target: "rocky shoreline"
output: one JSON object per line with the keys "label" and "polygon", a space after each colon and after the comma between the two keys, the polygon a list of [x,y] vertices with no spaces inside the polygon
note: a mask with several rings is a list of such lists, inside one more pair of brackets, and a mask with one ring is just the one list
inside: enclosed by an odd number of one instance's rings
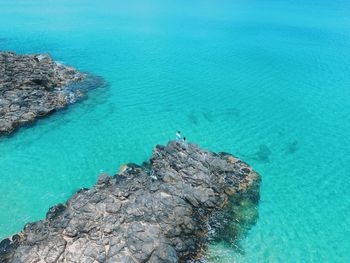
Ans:
{"label": "rocky shoreline", "polygon": [[56,62],[47,54],[19,55],[13,52],[0,52],[0,136],[12,133],[17,128],[32,122],[39,118],[49,114],[70,104],[75,102],[83,97],[88,89],[98,87],[105,85],[102,78],[82,73],[75,69]]}
{"label": "rocky shoreline", "polygon": [[45,220],[26,224],[22,232],[0,242],[0,262],[44,262],[48,263],[55,262],[129,262],[168,263],[205,261],[205,252],[209,241],[221,241],[230,242],[239,237],[236,222],[240,218],[243,224],[254,224],[258,214],[247,220],[243,210],[246,204],[257,206],[259,199],[260,176],[244,162],[227,153],[215,153],[204,150],[193,144],[184,145],[173,141],[166,146],[157,145],[149,161],[141,165],[129,164],[121,166],[119,173],[113,176],[102,174],[93,188],[80,190],[65,203],[57,205],[49,209]]}

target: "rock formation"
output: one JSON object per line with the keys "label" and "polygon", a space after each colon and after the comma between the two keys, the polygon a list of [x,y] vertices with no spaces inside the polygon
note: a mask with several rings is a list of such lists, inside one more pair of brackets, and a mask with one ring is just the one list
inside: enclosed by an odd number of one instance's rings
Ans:
{"label": "rock formation", "polygon": [[258,203],[260,176],[246,164],[228,153],[215,153],[204,150],[193,144],[184,145],[173,141],[166,146],[157,145],[150,160],[141,165],[129,164],[122,166],[120,172],[113,176],[102,174],[93,188],[80,190],[64,204],[57,205],[49,209],[45,220],[26,224],[22,232],[2,241],[0,245],[0,262],[26,263],[37,262],[104,262],[109,263],[124,262],[133,263],[140,262],[157,263],[194,262],[203,255],[209,240],[226,240],[234,237],[231,217],[237,217],[235,207],[238,203],[233,200],[245,199],[252,203]]}
{"label": "rock formation", "polygon": [[[82,97],[87,87],[91,87],[92,82],[96,82],[92,85],[102,85],[102,81],[99,77],[92,81],[90,76],[79,72],[73,68],[56,63],[50,56],[45,54],[35,55],[18,55],[12,52],[0,52],[0,134],[8,134],[15,130],[19,126],[32,122],[36,119],[66,106]],[[75,83],[80,83],[82,85],[70,86]]]}

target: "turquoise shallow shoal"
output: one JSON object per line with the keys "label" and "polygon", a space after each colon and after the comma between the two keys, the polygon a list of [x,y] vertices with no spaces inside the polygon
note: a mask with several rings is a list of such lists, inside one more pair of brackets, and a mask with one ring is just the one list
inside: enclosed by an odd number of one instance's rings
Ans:
{"label": "turquoise shallow shoal", "polygon": [[216,262],[350,262],[350,18],[350,2],[343,0],[276,0],[184,1],[152,0],[148,1],[36,0],[28,1],[0,0],[0,50],[11,50],[22,53],[47,52],[59,61],[102,76],[108,81],[109,87],[92,91],[88,99],[65,110],[39,121],[32,127],[22,129],[11,137],[0,139],[0,239],[21,230],[26,222],[42,219],[49,207],[68,198],[79,188],[93,186],[100,172],[115,173],[120,165],[127,162],[141,162],[149,158],[156,143],[164,143],[173,138],[176,130],[181,129],[188,139],[212,150],[234,153],[252,165],[263,176],[258,222],[241,242],[244,253],[239,254],[224,244],[211,245],[211,253],[220,255]]}

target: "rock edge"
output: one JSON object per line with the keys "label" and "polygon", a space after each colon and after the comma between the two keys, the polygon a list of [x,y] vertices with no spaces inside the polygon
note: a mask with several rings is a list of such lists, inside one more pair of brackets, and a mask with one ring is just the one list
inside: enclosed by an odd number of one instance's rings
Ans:
{"label": "rock edge", "polygon": [[[0,52],[0,136],[10,134],[19,127],[33,122],[38,118],[42,117],[75,102],[84,96],[87,86],[91,86],[92,82],[97,86],[102,85],[102,78],[96,78],[93,82],[90,75],[80,72],[74,68],[57,63],[47,54],[19,55],[13,52]],[[80,82],[82,85],[74,87],[70,85]]]}
{"label": "rock edge", "polygon": [[240,195],[250,195],[252,200],[259,201],[259,192],[260,176],[244,162],[227,153],[215,153],[204,150],[193,144],[183,145],[177,142],[172,141],[166,146],[157,145],[149,162],[140,165],[130,164],[122,166],[119,173],[111,177],[106,174],[102,174],[93,188],[80,190],[64,204],[57,205],[49,209],[45,220],[26,224],[22,232],[2,241],[0,245],[0,262],[45,262],[49,263],[54,262],[136,262],[158,263],[192,262],[204,254],[208,240],[216,228],[224,226],[225,222],[217,222],[211,225],[219,211],[225,209],[233,197]]}

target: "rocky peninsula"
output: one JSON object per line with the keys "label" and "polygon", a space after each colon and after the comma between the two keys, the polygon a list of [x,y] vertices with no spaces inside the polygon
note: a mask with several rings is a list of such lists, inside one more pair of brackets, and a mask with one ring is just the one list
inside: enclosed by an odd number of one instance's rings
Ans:
{"label": "rocky peninsula", "polygon": [[237,232],[235,218],[241,217],[243,224],[246,216],[240,215],[247,203],[256,206],[259,200],[259,191],[260,177],[250,166],[228,153],[216,153],[204,150],[193,144],[184,145],[171,140],[167,146],[156,145],[149,162],[145,162],[141,165],[131,164],[122,165],[118,174],[111,176],[104,174],[100,175],[95,186],[90,189],[81,189],[64,204],[59,204],[49,209],[45,220],[26,224],[22,232],[0,242],[0,263],[37,262],[105,262],[109,263],[122,262],[134,263],[141,262],[155,263],[196,262],[204,255],[209,241],[223,240],[231,243]]}
{"label": "rocky peninsula", "polygon": [[57,63],[47,54],[20,55],[12,52],[0,52],[0,135],[9,134],[14,131],[18,127],[32,122],[38,118],[44,116],[75,102],[82,97],[88,89],[104,85],[101,78],[82,73],[73,68]]}

